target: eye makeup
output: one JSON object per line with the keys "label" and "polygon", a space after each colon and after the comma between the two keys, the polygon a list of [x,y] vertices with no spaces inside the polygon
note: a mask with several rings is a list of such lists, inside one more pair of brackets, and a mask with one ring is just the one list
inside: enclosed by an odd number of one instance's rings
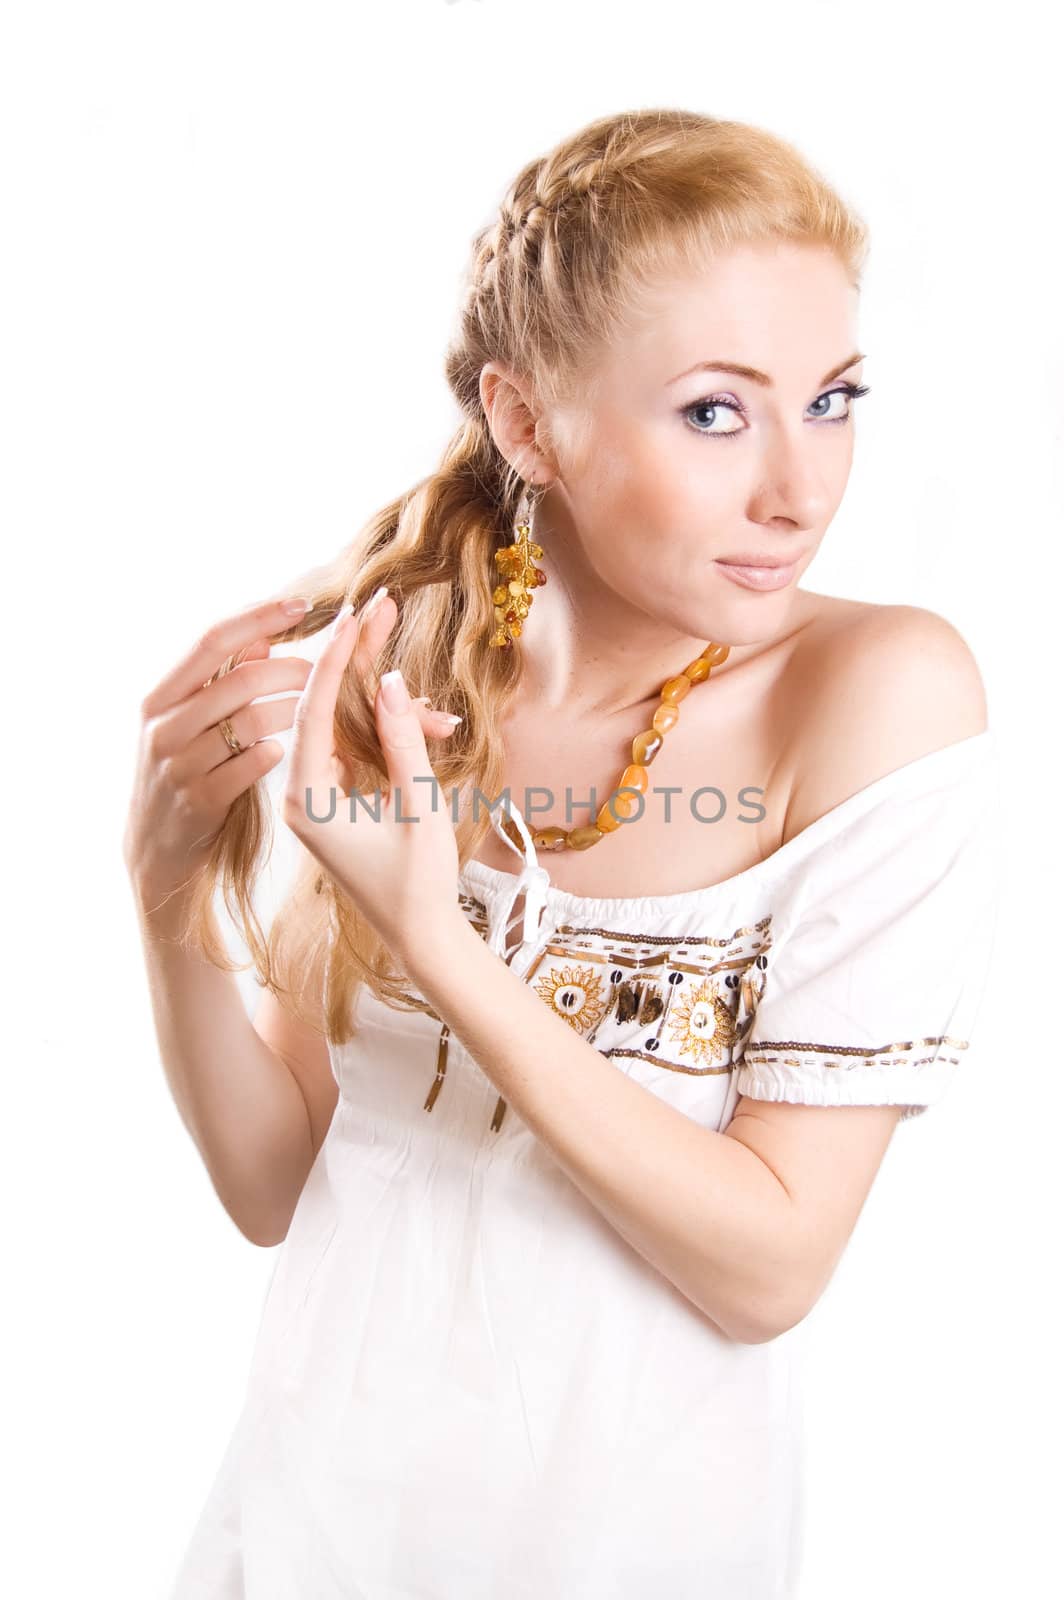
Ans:
{"label": "eye makeup", "polygon": [[[734,395],[713,394],[699,399],[681,408],[680,414],[694,431],[707,438],[733,438],[744,432],[745,428],[734,428],[721,432],[713,432],[691,421],[691,413],[706,409],[716,411],[729,410],[745,418],[748,414],[746,409]],[[851,417],[853,401],[869,392],[869,385],[844,382],[823,393],[813,405],[827,399],[834,394],[844,394],[851,403],[843,415],[835,417],[815,417],[811,419],[834,425],[848,423]]]}

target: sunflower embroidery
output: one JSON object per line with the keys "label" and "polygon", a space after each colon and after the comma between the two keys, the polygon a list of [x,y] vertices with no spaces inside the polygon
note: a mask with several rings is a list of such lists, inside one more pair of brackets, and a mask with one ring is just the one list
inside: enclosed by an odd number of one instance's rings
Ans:
{"label": "sunflower embroidery", "polygon": [[605,1011],[602,982],[590,967],[553,968],[536,983],[536,992],[545,1000],[579,1032],[584,1032],[595,1026]]}
{"label": "sunflower embroidery", "polygon": [[679,1041],[679,1056],[691,1054],[699,1064],[715,1062],[725,1057],[735,1042],[735,1023],[726,1001],[716,993],[710,981],[704,980],[675,1004],[668,1018],[673,1042]]}

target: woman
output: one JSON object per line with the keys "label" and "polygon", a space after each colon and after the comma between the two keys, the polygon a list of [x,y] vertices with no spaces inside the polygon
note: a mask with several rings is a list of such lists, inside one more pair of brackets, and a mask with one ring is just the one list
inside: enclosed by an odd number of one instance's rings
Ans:
{"label": "woman", "polygon": [[[599,119],[523,169],[477,246],[446,373],[465,417],[438,470],[374,518],[331,570],[303,580],[297,621],[273,601],[220,621],[145,699],[142,757],[126,840],[167,1079],[225,1208],[252,1242],[283,1245],[270,1283],[244,1409],[184,1559],[173,1597],[347,1597],[777,1597],[795,1592],[801,1537],[800,1337],[858,1218],[895,1126],[941,1097],[968,1048],[995,922],[993,756],[980,672],[949,622],[921,608],[848,602],[798,587],[844,494],[862,373],[855,321],[865,228],[795,150],[761,130],[685,112],[647,111]],[[270,734],[295,725],[281,813],[301,844],[297,883],[264,940],[250,898],[269,818],[260,782],[284,752]],[[210,906],[218,886],[244,929],[265,991],[253,1025],[245,1014]],[[270,644],[308,636],[336,618],[317,661],[269,657]]]}

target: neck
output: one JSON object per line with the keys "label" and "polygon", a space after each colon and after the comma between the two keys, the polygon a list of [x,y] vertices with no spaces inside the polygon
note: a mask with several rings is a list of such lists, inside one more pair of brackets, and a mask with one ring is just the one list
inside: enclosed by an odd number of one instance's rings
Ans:
{"label": "neck", "polygon": [[[521,699],[542,713],[603,721],[658,702],[663,681],[678,674],[711,643],[729,645],[727,661],[713,668],[712,678],[733,672],[792,632],[799,625],[804,597],[795,590],[785,617],[777,619],[772,636],[745,643],[730,637],[727,622],[715,633],[711,617],[703,633],[693,634],[647,614],[610,589],[594,572],[571,558],[572,547],[544,541],[543,568],[549,572],[548,584],[535,589],[532,607],[514,647],[523,656]],[[681,595],[677,603],[677,613],[690,612]]]}

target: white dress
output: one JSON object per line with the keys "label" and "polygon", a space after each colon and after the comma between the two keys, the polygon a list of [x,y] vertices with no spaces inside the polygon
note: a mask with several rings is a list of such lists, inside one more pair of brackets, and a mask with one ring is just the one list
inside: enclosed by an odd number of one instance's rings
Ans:
{"label": "white dress", "polygon": [[[614,1231],[509,1105],[499,1121],[499,1092],[437,1017],[388,1007],[362,989],[356,1037],[331,1053],[339,1101],[270,1278],[243,1410],[187,1549],[170,1600],[640,1600],[776,1600],[796,1593],[802,1518],[801,1325],[762,1345],[731,1341]],[[740,1096],[826,1105],[901,1104],[910,1118],[941,1096],[965,1060],[988,970],[1000,891],[997,750],[989,730],[917,759],[853,794],[756,866],[711,887],[649,898],[589,898],[555,889],[527,839],[519,875],[469,862],[459,884],[464,912],[501,955],[517,894],[527,890],[512,968],[621,1071],[710,1131],[724,1130]]]}

